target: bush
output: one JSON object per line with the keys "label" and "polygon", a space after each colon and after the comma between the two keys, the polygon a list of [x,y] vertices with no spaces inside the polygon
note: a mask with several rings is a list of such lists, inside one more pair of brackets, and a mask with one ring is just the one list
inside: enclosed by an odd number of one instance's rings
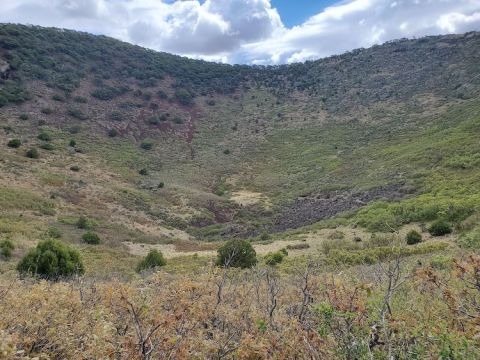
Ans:
{"label": "bush", "polygon": [[114,128],[110,129],[108,132],[108,136],[111,137],[116,137],[118,135],[118,131]]}
{"label": "bush", "polygon": [[39,158],[39,154],[37,149],[35,148],[33,148],[31,149],[26,152],[26,156],[33,159],[37,159]]}
{"label": "bush", "polygon": [[43,150],[51,151],[55,149],[54,145],[53,145],[50,143],[45,143],[41,145],[40,148],[45,149]]}
{"label": "bush", "polygon": [[79,275],[84,273],[84,267],[80,255],[77,250],[71,248],[56,240],[46,240],[39,243],[35,249],[31,249],[18,264],[17,269],[21,275],[35,275],[46,279],[57,280],[62,277],[69,277],[75,275]]}
{"label": "bush", "polygon": [[71,147],[75,147],[76,145],[76,141],[72,139],[71,141],[70,139],[69,146]]}
{"label": "bush", "polygon": [[290,244],[285,247],[289,250],[301,250],[310,248],[310,246],[309,244],[305,242],[305,243],[294,244]]}
{"label": "bush", "polygon": [[164,188],[164,182],[160,182],[158,185],[158,188]]}
{"label": "bush", "polygon": [[152,149],[154,144],[153,143],[151,140],[143,140],[140,146],[142,149],[146,150],[150,150]]}
{"label": "bush", "polygon": [[266,231],[262,232],[260,236],[260,240],[265,241],[269,240],[270,239],[270,235],[266,232],[264,232]]}
{"label": "bush", "polygon": [[144,168],[140,170],[139,169],[139,174],[143,176],[149,175],[148,174],[148,170]]}
{"label": "bush", "polygon": [[45,132],[41,133],[36,137],[40,140],[45,141],[51,141],[52,139],[51,135],[47,133],[43,133]]}
{"label": "bush", "polygon": [[82,239],[85,243],[92,245],[96,245],[100,243],[101,242],[100,238],[96,233],[92,232],[85,232],[87,233],[83,234]]}
{"label": "bush", "polygon": [[65,102],[65,98],[58,94],[54,94],[52,97],[52,100],[61,102]]}
{"label": "bush", "polygon": [[226,149],[222,152],[226,155],[229,155],[230,154],[230,150],[228,149]]}
{"label": "bush", "polygon": [[95,226],[94,225],[93,221],[84,216],[80,216],[76,224],[78,228],[83,229],[91,229]]}
{"label": "bush", "polygon": [[166,265],[166,261],[161,252],[156,250],[151,250],[145,258],[138,263],[137,268],[137,272],[140,272],[144,270],[151,269],[158,267],[164,266]]}
{"label": "bush", "polygon": [[76,172],[80,171],[80,167],[77,165],[72,165],[70,168],[70,170]]}
{"label": "bush", "polygon": [[28,120],[29,118],[28,114],[24,113],[23,113],[19,115],[19,118],[22,120]]}
{"label": "bush", "polygon": [[51,238],[58,239],[62,237],[62,233],[60,229],[56,227],[50,227],[47,231],[47,236],[49,236]]}
{"label": "bush", "polygon": [[9,147],[14,148],[19,148],[21,145],[21,140],[19,139],[13,139],[11,140],[7,143],[8,148]]}
{"label": "bush", "polygon": [[422,241],[422,237],[420,233],[414,230],[412,230],[408,232],[406,236],[406,243],[409,245],[413,245],[421,242]]}
{"label": "bush", "polygon": [[282,262],[285,256],[283,252],[279,251],[271,253],[270,253],[265,256],[265,263],[272,266],[276,265]]}
{"label": "bush", "polygon": [[458,245],[462,248],[473,250],[480,249],[480,229],[479,230],[478,228],[461,235],[457,241]]}
{"label": "bush", "polygon": [[441,236],[452,233],[452,229],[449,223],[448,223],[444,220],[438,220],[434,222],[433,222],[428,229],[429,233],[433,236]]}
{"label": "bush", "polygon": [[253,247],[250,242],[243,240],[231,240],[218,249],[218,254],[216,264],[218,266],[232,267],[249,268],[255,266],[257,262],[256,253]]}
{"label": "bush", "polygon": [[42,107],[41,112],[44,114],[48,115],[53,113],[53,110],[50,108],[43,108]]}
{"label": "bush", "polygon": [[109,116],[111,120],[116,121],[122,121],[123,119],[123,114],[121,112],[115,111],[113,112],[109,115]]}
{"label": "bush", "polygon": [[88,119],[88,115],[84,113],[83,112],[81,109],[77,108],[71,108],[67,110],[68,115],[69,115],[80,120],[84,120]]}
{"label": "bush", "polygon": [[191,105],[193,102],[193,97],[187,90],[183,89],[177,89],[176,93],[175,91],[175,96],[178,101],[183,105]]}
{"label": "bush", "polygon": [[8,239],[4,239],[0,244],[0,254],[3,258],[8,259],[12,256],[12,253],[14,249],[14,245],[12,241]]}

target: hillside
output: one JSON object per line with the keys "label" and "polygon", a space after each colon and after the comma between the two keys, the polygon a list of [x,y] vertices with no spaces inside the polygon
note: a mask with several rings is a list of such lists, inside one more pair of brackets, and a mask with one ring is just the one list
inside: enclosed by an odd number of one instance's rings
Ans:
{"label": "hillside", "polygon": [[[370,303],[382,300],[384,283],[375,278],[378,264],[396,255],[405,261],[402,270],[421,273],[396,300],[402,315],[395,319],[400,358],[410,358],[409,341],[431,324],[426,313],[414,326],[410,323],[432,299],[417,286],[440,286],[438,318],[450,298],[440,289],[458,275],[453,264],[474,277],[478,258],[466,256],[480,249],[479,203],[480,197],[480,33],[404,39],[307,63],[267,67],[217,64],[156,52],[109,38],[67,30],[0,23],[0,240],[9,239],[16,245],[10,260],[0,260],[1,291],[16,281],[33,294],[22,299],[11,316],[20,316],[21,306],[30,307],[49,290],[66,306],[83,307],[84,298],[69,298],[67,284],[24,283],[15,277],[15,263],[41,240],[56,237],[78,249],[85,262],[86,282],[98,283],[99,299],[89,287],[84,296],[114,324],[131,314],[115,301],[130,299],[141,307],[137,291],[143,288],[150,304],[185,314],[186,303],[198,295],[204,302],[195,305],[195,335],[182,347],[167,348],[174,335],[158,340],[173,357],[191,356],[203,337],[209,338],[195,356],[208,353],[214,358],[229,358],[229,339],[245,351],[244,358],[267,358],[281,333],[304,350],[302,357],[335,358],[336,339],[315,339],[335,316],[338,328],[328,330],[349,341],[359,335],[366,352],[371,323],[379,320]],[[249,239],[260,257],[287,247],[289,255],[277,269],[284,292],[279,295],[282,318],[263,318],[272,309],[258,299],[250,319],[240,314],[249,306],[236,303],[235,290],[242,279],[272,296],[272,281],[264,272],[232,274],[224,302],[213,309],[216,286],[227,278],[210,266],[219,246],[229,239]],[[475,324],[468,322],[469,330],[449,329],[451,318],[441,318],[446,329],[432,329],[434,341],[415,349],[418,358],[451,347],[452,354],[439,358],[459,358],[480,347],[473,339]],[[320,286],[310,296],[320,299],[305,318],[288,305],[292,298],[301,297],[302,269],[315,263],[314,283]],[[149,277],[135,275],[135,263],[151,249],[160,249],[168,260],[164,272]],[[35,356],[37,346],[56,358],[69,358],[74,344],[58,353],[42,348],[38,333],[32,336],[38,344],[28,344],[27,335],[10,331],[5,341],[15,343],[18,336]],[[426,231],[435,220],[445,220],[454,232],[438,237]],[[349,316],[329,313],[330,305],[352,315],[358,331],[353,336],[341,321]],[[332,301],[329,272],[340,274],[341,296]],[[436,284],[432,274],[416,267],[432,263],[447,276]],[[101,357],[128,358],[128,352],[114,357],[106,345],[97,353],[89,347],[87,358]],[[403,240],[411,229],[422,233],[423,243],[411,246]],[[82,238],[86,231],[94,231],[102,239],[99,246],[87,245]],[[357,350],[342,344],[342,358],[363,358]],[[228,316],[243,327],[216,332]],[[166,331],[181,333],[177,319],[167,319]],[[116,335],[108,335],[112,348],[120,347],[121,328]],[[255,348],[253,338],[241,337],[250,332],[262,338],[261,350]],[[0,307],[5,312],[20,290],[15,290]],[[201,312],[220,311],[222,316],[206,321]],[[158,323],[154,309],[146,316],[144,325]],[[244,287],[238,299],[250,299],[251,291]],[[461,299],[462,288],[453,287],[452,296]],[[96,316],[92,310],[81,319],[86,323]],[[293,353],[285,345],[283,358],[291,358]],[[414,305],[408,291],[414,292],[420,303]],[[349,295],[354,297],[347,310],[344,303]],[[166,291],[149,286],[166,283]],[[441,337],[450,332],[456,333],[448,341]],[[312,336],[306,324],[317,329]]]}

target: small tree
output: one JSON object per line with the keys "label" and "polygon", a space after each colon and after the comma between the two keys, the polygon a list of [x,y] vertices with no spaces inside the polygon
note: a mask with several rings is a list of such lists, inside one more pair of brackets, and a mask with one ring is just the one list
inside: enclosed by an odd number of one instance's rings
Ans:
{"label": "small tree", "polygon": [[232,267],[249,268],[255,266],[257,262],[256,253],[253,247],[250,242],[243,240],[230,240],[218,249],[218,254],[216,264],[219,266]]}
{"label": "small tree", "polygon": [[35,275],[45,279],[56,280],[62,277],[69,277],[75,275],[79,275],[84,273],[84,266],[78,251],[65,245],[57,240],[46,240],[39,243],[36,248],[30,250],[17,265],[17,269],[21,275]]}
{"label": "small tree", "polygon": [[265,256],[265,264],[273,266],[279,264],[282,262],[285,256],[283,252],[279,251],[271,253],[270,253]]}
{"label": "small tree", "polygon": [[4,239],[0,244],[0,255],[6,259],[9,259],[12,255],[12,253],[15,247],[12,241],[8,239]]}
{"label": "small tree", "polygon": [[52,139],[51,135],[47,133],[43,132],[41,133],[36,137],[40,140],[45,141],[51,141]]}
{"label": "small tree", "polygon": [[430,227],[428,229],[429,233],[434,236],[441,236],[452,233],[452,229],[449,223],[448,223],[444,220],[440,219],[432,223]]}
{"label": "small tree", "polygon": [[39,153],[37,149],[36,148],[32,148],[26,152],[26,156],[33,159],[38,159],[39,157]]}
{"label": "small tree", "polygon": [[100,244],[101,241],[99,236],[96,233],[92,232],[85,232],[87,233],[83,234],[82,239],[85,243],[92,245],[96,245]]}
{"label": "small tree", "polygon": [[146,139],[145,140],[144,139],[140,145],[141,148],[145,150],[150,150],[152,149],[154,144],[153,145],[153,141]]}
{"label": "small tree", "polygon": [[76,224],[78,228],[83,229],[90,229],[94,227],[93,224],[94,226],[93,222],[83,215],[79,217]]}
{"label": "small tree", "polygon": [[413,245],[421,242],[422,241],[422,237],[420,233],[414,230],[412,230],[408,232],[406,236],[406,241],[408,245]]}
{"label": "small tree", "polygon": [[14,148],[19,148],[21,145],[21,140],[19,139],[13,139],[11,140],[7,143],[8,148],[9,147]]}
{"label": "small tree", "polygon": [[166,265],[166,261],[161,252],[157,250],[150,250],[150,251],[145,258],[140,261],[137,266],[137,272],[140,272],[144,270],[151,269],[158,267],[164,266]]}

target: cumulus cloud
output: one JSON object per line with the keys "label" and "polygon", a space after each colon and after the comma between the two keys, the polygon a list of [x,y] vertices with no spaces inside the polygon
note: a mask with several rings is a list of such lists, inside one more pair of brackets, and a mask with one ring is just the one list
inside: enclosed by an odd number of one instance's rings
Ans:
{"label": "cumulus cloud", "polygon": [[1,5],[0,22],[26,23],[75,29],[114,37],[150,48],[198,58],[235,63],[274,64],[302,61],[327,56],[360,47],[366,47],[396,38],[480,30],[480,0],[344,0],[323,10],[298,26],[287,28],[283,25],[278,11],[272,7],[270,0],[119,0],[11,0]]}

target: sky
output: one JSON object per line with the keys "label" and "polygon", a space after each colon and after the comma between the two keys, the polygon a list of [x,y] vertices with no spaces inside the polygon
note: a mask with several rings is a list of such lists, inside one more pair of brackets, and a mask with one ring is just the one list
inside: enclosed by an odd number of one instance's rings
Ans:
{"label": "sky", "polygon": [[223,0],[2,0],[0,22],[31,24],[71,29],[105,35],[153,49],[205,60],[230,63],[253,64],[282,64],[316,59],[405,37],[409,38],[440,34],[459,33],[480,29],[480,0]]}

